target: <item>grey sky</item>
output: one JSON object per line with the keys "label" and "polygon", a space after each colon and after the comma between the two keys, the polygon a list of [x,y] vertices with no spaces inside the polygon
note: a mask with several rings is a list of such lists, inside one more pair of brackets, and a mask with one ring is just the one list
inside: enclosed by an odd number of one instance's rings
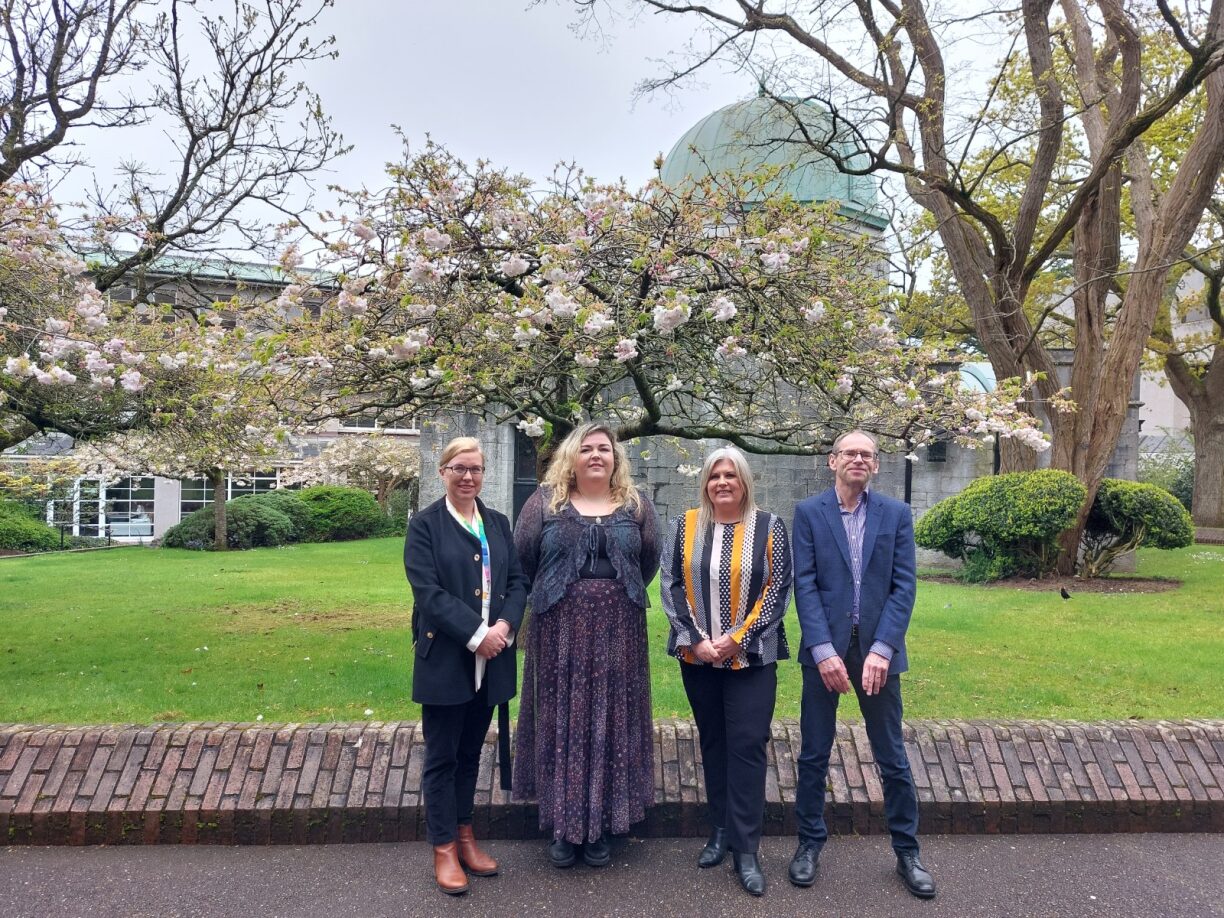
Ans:
{"label": "grey sky", "polygon": [[326,25],[336,35],[340,58],[309,78],[355,151],[335,167],[342,184],[379,181],[383,163],[399,151],[389,124],[399,124],[415,143],[427,133],[468,160],[480,156],[540,179],[560,160],[574,160],[599,180],[625,177],[634,185],[649,177],[655,155],[668,149],[690,125],[714,109],[753,92],[749,77],[709,72],[705,85],[669,99],[660,97],[633,103],[632,90],[638,80],[659,70],[652,61],[683,44],[686,23],[653,20],[619,24],[610,43],[580,38],[572,33],[573,7],[560,3],[526,9],[524,0],[414,0],[401,4],[362,0],[341,0]]}

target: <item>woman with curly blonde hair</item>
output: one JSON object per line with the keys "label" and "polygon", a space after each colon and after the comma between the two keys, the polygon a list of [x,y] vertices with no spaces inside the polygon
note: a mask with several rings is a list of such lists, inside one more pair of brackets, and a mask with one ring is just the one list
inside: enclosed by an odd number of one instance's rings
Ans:
{"label": "woman with curly blonde hair", "polygon": [[540,828],[550,832],[549,858],[556,867],[569,867],[576,862],[578,845],[588,866],[606,866],[610,861],[609,834],[627,834],[631,824],[642,820],[653,797],[652,725],[645,615],[647,585],[657,572],[660,548],[657,517],[652,503],[633,486],[626,452],[608,425],[590,423],[579,426],[560,444],[541,487],[528,500],[516,521],[515,546],[532,584],[523,687],[517,732],[513,791],[518,799],[538,799]]}

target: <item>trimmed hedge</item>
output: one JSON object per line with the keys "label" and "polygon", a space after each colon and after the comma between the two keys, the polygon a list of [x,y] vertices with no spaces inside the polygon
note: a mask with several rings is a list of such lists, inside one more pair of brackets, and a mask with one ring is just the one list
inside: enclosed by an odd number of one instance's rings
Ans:
{"label": "trimmed hedge", "polygon": [[1099,488],[1089,515],[1082,542],[1081,571],[1084,576],[1093,577],[1106,574],[1121,555],[1138,547],[1168,549],[1185,547],[1194,543],[1194,526],[1190,514],[1174,494],[1157,485],[1106,478]]}
{"label": "trimmed hedge", "polygon": [[[272,502],[263,500],[263,495],[238,497],[225,504],[227,521],[226,542],[230,549],[247,549],[257,547],[274,547],[300,540],[292,518]],[[209,506],[195,511],[166,532],[162,540],[162,546],[200,550],[213,549],[215,525],[213,508]]]}
{"label": "trimmed hedge", "polygon": [[1040,577],[1053,572],[1058,558],[1058,536],[1071,525],[1088,492],[1074,475],[1054,469],[1006,474],[976,479],[964,491],[935,505],[916,523],[915,534],[917,544],[963,560],[962,578],[971,582],[994,580],[1014,575]]}
{"label": "trimmed hedge", "polygon": [[338,541],[358,539],[381,535],[388,532],[390,522],[372,495],[362,489],[327,485],[321,485],[298,491],[298,499],[309,508],[313,518],[313,539],[320,541]]}
{"label": "trimmed hedge", "polygon": [[[226,503],[227,525],[227,546],[232,549],[271,547],[297,542],[349,540],[394,533],[396,524],[384,514],[372,496],[362,489],[330,486],[322,486],[299,491],[273,491],[235,498]],[[165,533],[161,545],[169,547],[211,551],[214,545],[214,519],[212,506],[195,511]]]}

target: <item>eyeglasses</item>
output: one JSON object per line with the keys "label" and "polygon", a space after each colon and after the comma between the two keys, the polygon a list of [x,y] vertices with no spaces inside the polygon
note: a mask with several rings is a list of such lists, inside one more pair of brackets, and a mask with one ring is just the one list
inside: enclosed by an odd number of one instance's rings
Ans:
{"label": "eyeglasses", "polygon": [[877,455],[874,451],[857,449],[844,449],[836,451],[836,455],[840,455],[850,460],[861,459],[868,462],[874,461]]}
{"label": "eyeglasses", "polygon": [[480,478],[484,473],[484,467],[476,466],[451,465],[442,467],[461,479],[469,474],[474,478]]}

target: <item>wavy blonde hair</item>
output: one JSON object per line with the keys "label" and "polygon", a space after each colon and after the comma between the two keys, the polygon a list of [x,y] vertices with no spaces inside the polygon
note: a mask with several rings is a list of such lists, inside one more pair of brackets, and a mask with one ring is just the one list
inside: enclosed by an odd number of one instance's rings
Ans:
{"label": "wavy blonde hair", "polygon": [[613,429],[603,423],[589,422],[576,427],[559,445],[541,484],[551,488],[549,510],[555,514],[569,501],[571,492],[576,485],[576,467],[581,445],[591,435],[601,433],[607,436],[613,447],[614,464],[610,481],[611,498],[617,507],[624,506],[636,514],[643,504],[640,495],[630,476],[628,456],[623,444],[619,442]]}
{"label": "wavy blonde hair", "polygon": [[720,462],[725,460],[730,461],[740,481],[743,492],[740,508],[741,519],[758,509],[755,502],[754,481],[751,469],[743,452],[733,446],[727,446],[715,450],[704,460],[699,479],[699,499],[698,532],[702,532],[714,522],[714,506],[708,494],[707,487],[715,466]]}

